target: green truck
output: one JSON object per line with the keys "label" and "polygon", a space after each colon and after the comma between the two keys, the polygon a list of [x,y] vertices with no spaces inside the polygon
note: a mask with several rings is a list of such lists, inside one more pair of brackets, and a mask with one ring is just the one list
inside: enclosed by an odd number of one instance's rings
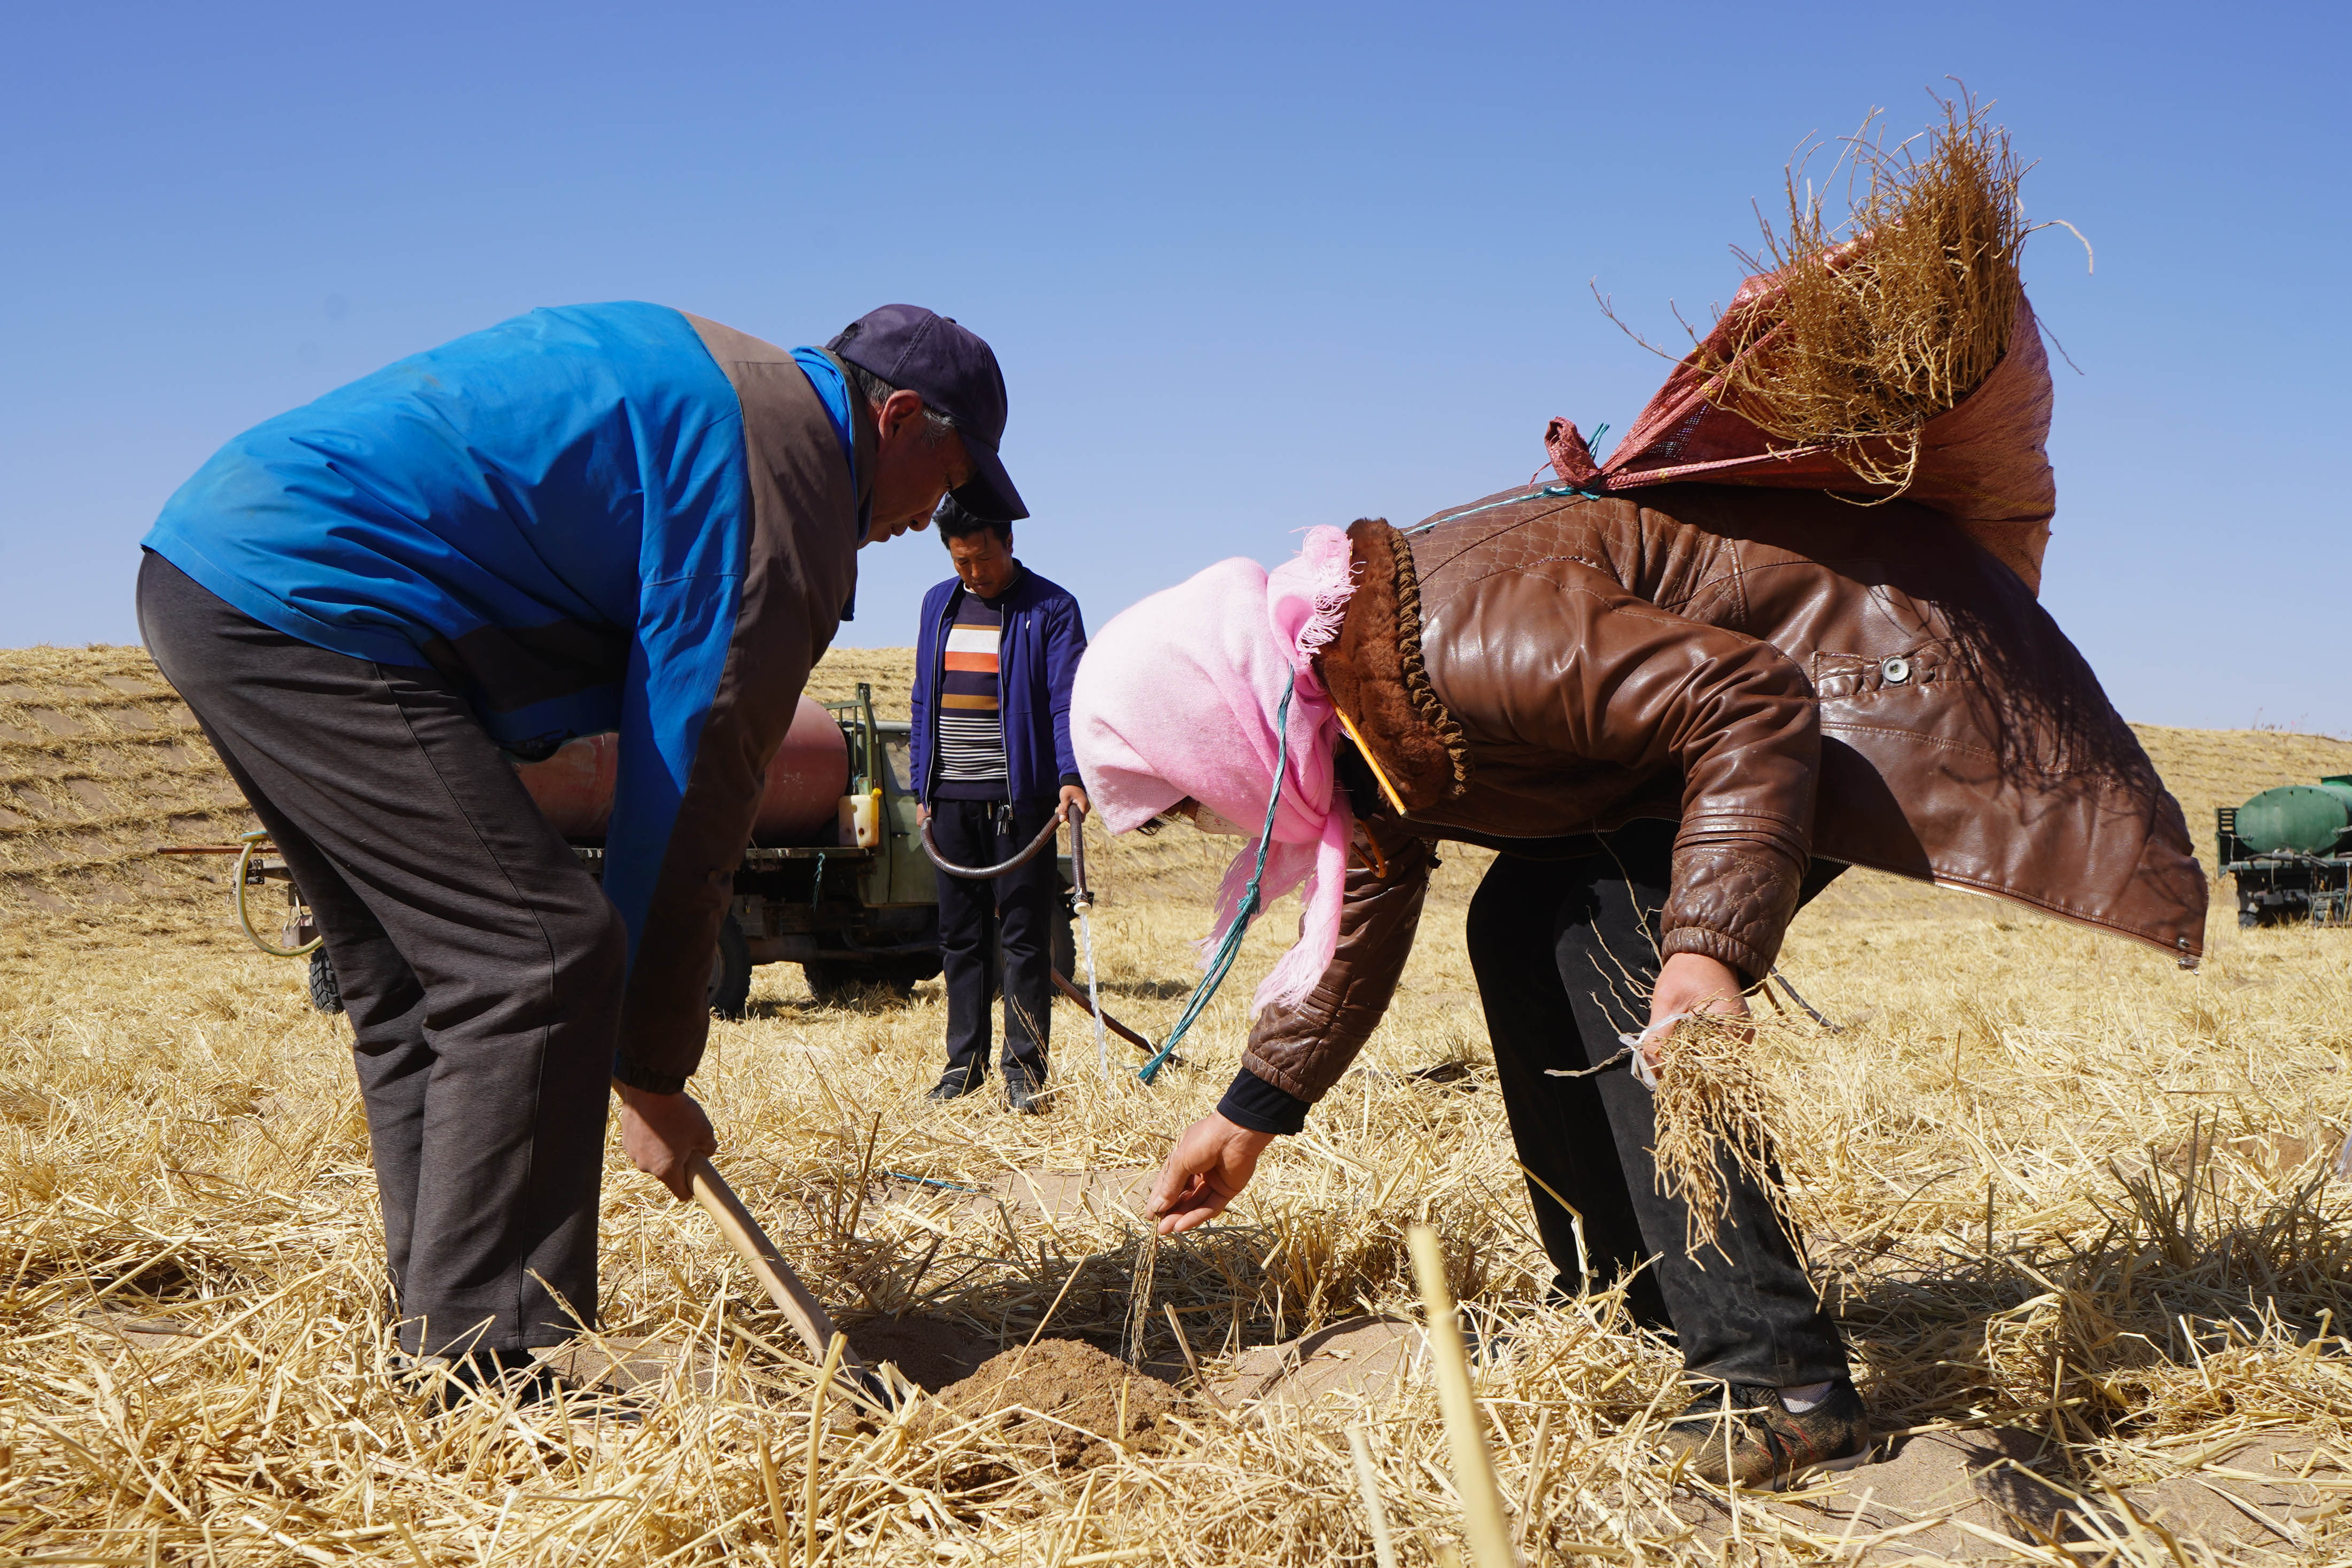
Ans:
{"label": "green truck", "polygon": [[2327,776],[2315,785],[2286,785],[2261,792],[2238,806],[2217,809],[2217,862],[2220,873],[2235,878],[2241,927],[2250,928],[2299,920],[2333,926],[2352,922],[2352,775]]}

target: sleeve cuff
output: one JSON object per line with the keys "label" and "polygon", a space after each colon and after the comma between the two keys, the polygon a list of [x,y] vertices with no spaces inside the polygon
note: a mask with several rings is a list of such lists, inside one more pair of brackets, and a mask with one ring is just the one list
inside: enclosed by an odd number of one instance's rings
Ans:
{"label": "sleeve cuff", "polygon": [[1718,960],[1739,975],[1745,986],[1751,988],[1768,975],[1772,967],[1771,958],[1748,944],[1725,934],[1696,926],[1685,926],[1667,933],[1660,945],[1661,958],[1688,951]]}
{"label": "sleeve cuff", "polygon": [[1084,787],[1084,780],[1082,775],[1076,771],[1065,771],[1060,777],[1060,787]]}
{"label": "sleeve cuff", "polygon": [[1275,1134],[1290,1135],[1301,1133],[1310,1103],[1262,1079],[1245,1068],[1239,1071],[1216,1110],[1229,1121],[1247,1130]]}
{"label": "sleeve cuff", "polygon": [[651,1093],[671,1094],[683,1092],[687,1081],[687,1076],[654,1071],[631,1062],[625,1058],[617,1058],[613,1070],[613,1077],[623,1084]]}

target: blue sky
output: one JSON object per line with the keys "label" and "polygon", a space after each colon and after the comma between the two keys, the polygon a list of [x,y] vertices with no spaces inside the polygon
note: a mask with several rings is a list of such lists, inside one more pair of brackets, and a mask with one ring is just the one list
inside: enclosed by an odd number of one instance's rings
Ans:
{"label": "blue sky", "polygon": [[[2029,159],[2029,214],[2073,221],[2097,246],[2095,274],[2063,230],[2036,236],[2026,267],[2035,305],[2082,374],[2058,364],[2059,513],[2044,598],[2134,719],[2352,732],[2340,628],[2347,506],[2333,475],[2347,405],[2345,9],[2089,5],[889,7],[425,4],[387,6],[15,6],[0,89],[0,645],[131,640],[136,541],[170,492],[229,434],[404,354],[538,305],[633,297],[681,306],[784,344],[823,340],[866,308],[904,298],[958,316],[998,348],[1013,397],[1004,455],[1035,513],[1018,538],[1024,558],[1079,592],[1093,621],[1221,556],[1285,554],[1291,530],[1370,513],[1402,521],[1520,480],[1538,465],[1548,416],[1626,426],[1665,368],[1600,315],[1591,279],[1655,341],[1737,287],[1731,256],[1802,137],[1850,131],[1873,106],[1916,130],[1951,75],[1990,100]],[[928,534],[867,552],[853,643],[908,643],[917,592],[946,570]]]}

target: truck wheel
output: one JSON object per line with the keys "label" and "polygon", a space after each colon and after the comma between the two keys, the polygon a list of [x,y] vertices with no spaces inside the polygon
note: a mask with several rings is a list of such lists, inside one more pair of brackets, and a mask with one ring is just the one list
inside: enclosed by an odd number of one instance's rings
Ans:
{"label": "truck wheel", "polygon": [[804,977],[814,998],[823,1006],[836,1005],[851,998],[859,987],[858,972],[863,967],[842,961],[811,960],[803,962]]}
{"label": "truck wheel", "polygon": [[904,991],[909,991],[916,983],[938,977],[942,972],[942,964],[939,953],[935,950],[902,955],[877,960],[877,968],[887,977],[888,983]]}
{"label": "truck wheel", "polygon": [[338,981],[325,950],[322,946],[313,950],[308,958],[307,983],[309,998],[314,1009],[325,1014],[339,1014],[345,1010]]}
{"label": "truck wheel", "polygon": [[707,992],[709,1009],[725,1019],[740,1019],[744,1015],[751,982],[752,967],[745,937],[730,914],[721,918]]}

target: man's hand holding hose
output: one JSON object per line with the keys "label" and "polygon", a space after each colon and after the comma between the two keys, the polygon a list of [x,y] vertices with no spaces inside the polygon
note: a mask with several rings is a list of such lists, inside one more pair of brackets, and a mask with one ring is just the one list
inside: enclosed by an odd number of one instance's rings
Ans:
{"label": "man's hand holding hose", "polygon": [[[1192,1125],[1181,1137],[1154,1184],[1148,1210],[1161,1235],[1174,1235],[1203,1224],[1222,1214],[1251,1180],[1262,1154],[1277,1134],[1243,1128],[1213,1112]],[[1651,1025],[1700,1011],[1743,1019],[1748,1012],[1737,973],[1717,959],[1684,952],[1666,958],[1652,997]],[[1654,1069],[1660,1064],[1667,1030],[1648,1041],[1643,1049]]]}

